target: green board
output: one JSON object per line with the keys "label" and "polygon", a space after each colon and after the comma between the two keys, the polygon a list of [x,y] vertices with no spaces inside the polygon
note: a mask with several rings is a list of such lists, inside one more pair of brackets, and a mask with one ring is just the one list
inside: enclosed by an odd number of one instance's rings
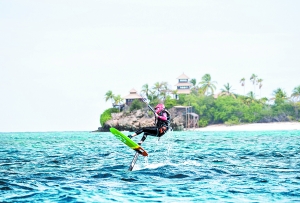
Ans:
{"label": "green board", "polygon": [[119,131],[118,130],[114,128],[110,128],[110,131],[115,137],[126,145],[140,154],[144,156],[148,156],[148,153],[139,145],[135,142]]}

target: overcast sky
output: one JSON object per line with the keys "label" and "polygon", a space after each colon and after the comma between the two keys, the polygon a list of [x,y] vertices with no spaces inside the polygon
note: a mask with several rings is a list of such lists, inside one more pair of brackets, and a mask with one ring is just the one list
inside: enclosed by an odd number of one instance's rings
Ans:
{"label": "overcast sky", "polygon": [[[155,82],[167,81],[173,89],[178,77],[183,73],[199,82],[204,74],[208,73],[217,84],[217,92],[228,82],[236,93],[243,94],[243,89],[239,82],[242,77],[246,79],[246,93],[254,90],[250,80],[251,75],[255,74],[263,80],[261,97],[270,97],[275,89],[281,88],[290,95],[294,87],[300,85],[300,25],[300,0],[254,0],[250,1],[232,0],[184,0],[180,1],[156,0],[94,0],[42,0],[0,0],[0,7],[0,96],[0,132],[15,131],[62,131],[95,130],[100,126],[99,121],[100,114],[112,104],[105,101],[105,93],[110,90],[117,95],[126,96],[133,87],[139,92],[145,83],[153,86]],[[258,87],[255,91],[259,97]]]}

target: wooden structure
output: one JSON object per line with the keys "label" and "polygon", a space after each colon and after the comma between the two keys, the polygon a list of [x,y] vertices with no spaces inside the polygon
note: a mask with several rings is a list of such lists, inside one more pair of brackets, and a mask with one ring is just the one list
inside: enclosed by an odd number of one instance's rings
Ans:
{"label": "wooden structure", "polygon": [[142,95],[141,97],[138,93],[137,95],[137,92],[134,88],[130,90],[130,94],[122,98],[125,99],[125,104],[129,106],[130,106],[133,101],[137,99],[141,101],[142,101]]}
{"label": "wooden structure", "polygon": [[186,129],[191,128],[198,128],[199,115],[195,113],[191,112],[193,111],[192,106],[174,106],[174,107],[177,111],[181,112],[184,118],[184,126]]}
{"label": "wooden structure", "polygon": [[187,113],[186,118],[187,116],[187,127],[185,128],[198,128],[199,115],[195,113]]}

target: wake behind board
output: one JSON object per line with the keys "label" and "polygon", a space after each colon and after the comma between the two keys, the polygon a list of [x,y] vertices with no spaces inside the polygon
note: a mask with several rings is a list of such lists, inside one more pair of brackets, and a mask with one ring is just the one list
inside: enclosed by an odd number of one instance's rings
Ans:
{"label": "wake behind board", "polygon": [[144,156],[148,156],[148,153],[139,145],[122,133],[116,129],[114,128],[110,128],[110,131],[115,137],[126,145],[140,154]]}

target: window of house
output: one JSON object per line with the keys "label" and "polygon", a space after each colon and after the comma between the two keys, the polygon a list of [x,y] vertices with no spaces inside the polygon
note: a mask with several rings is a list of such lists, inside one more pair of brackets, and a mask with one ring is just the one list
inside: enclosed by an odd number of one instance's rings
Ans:
{"label": "window of house", "polygon": [[179,79],[179,83],[185,83],[189,81],[186,79]]}

